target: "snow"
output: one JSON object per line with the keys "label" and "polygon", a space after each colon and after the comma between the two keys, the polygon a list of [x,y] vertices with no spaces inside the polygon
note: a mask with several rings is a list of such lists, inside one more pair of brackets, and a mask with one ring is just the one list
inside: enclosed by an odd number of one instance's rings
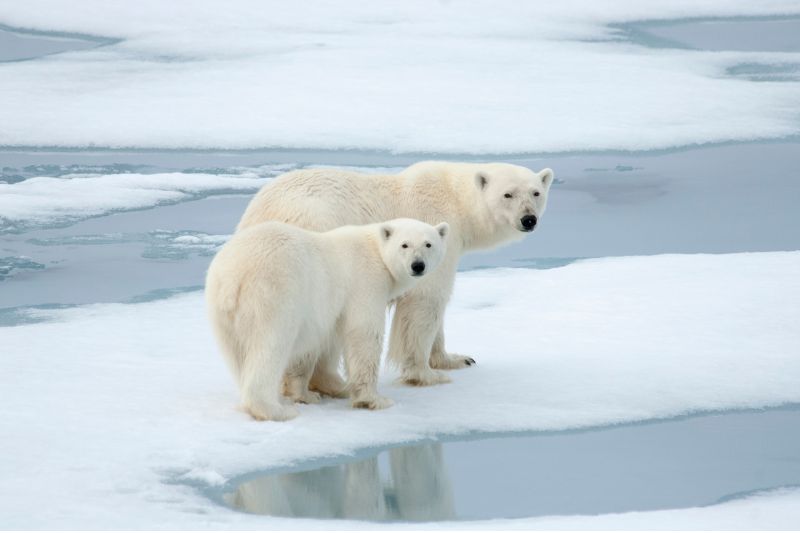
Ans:
{"label": "snow", "polygon": [[397,152],[496,153],[618,149],[648,149],[707,142],[781,137],[798,133],[797,111],[800,97],[796,82],[756,83],[726,76],[726,69],[741,63],[783,64],[797,62],[800,54],[776,52],[705,51],[649,48],[626,42],[608,25],[646,19],[799,14],[800,6],[792,0],[614,1],[573,0],[555,3],[503,1],[429,2],[423,0],[349,4],[318,1],[295,4],[275,1],[187,2],[83,0],[78,6],[53,0],[0,1],[0,23],[16,27],[84,33],[122,40],[115,44],[0,65],[0,123],[0,145],[35,146],[181,148],[257,148],[264,147],[389,150]]}
{"label": "snow", "polygon": [[[755,529],[768,530],[796,530],[800,521],[800,489],[781,489],[714,506],[664,511],[636,512],[595,516],[553,517],[507,521],[494,521],[481,523],[479,527],[489,527],[495,529],[591,530],[751,530]],[[457,528],[466,527],[458,523]]]}
{"label": "snow", "polygon": [[[476,356],[477,367],[451,373],[454,383],[430,388],[409,388],[394,384],[395,372],[385,368],[380,389],[397,404],[380,413],[352,410],[343,399],[300,408],[301,417],[286,423],[254,422],[236,408],[237,393],[206,323],[202,293],[195,292],[141,304],[96,304],[55,311],[38,310],[50,321],[0,329],[5,371],[0,376],[5,406],[0,414],[0,439],[6,459],[0,466],[0,510],[5,528],[182,528],[370,527],[374,524],[292,521],[241,514],[215,505],[196,489],[221,484],[236,475],[316,457],[349,453],[361,447],[408,441],[428,436],[476,431],[557,430],[670,417],[701,411],[771,406],[800,401],[800,331],[795,327],[800,293],[800,251],[719,255],[673,255],[586,260],[550,270],[494,269],[459,273],[446,325],[450,349]],[[799,523],[800,491],[778,491],[709,508],[588,517],[553,517],[505,522],[458,523],[458,527],[669,527],[766,527]]]}
{"label": "snow", "polygon": [[242,170],[237,174],[174,173],[140,174],[136,173],[118,174],[74,174],[57,177],[37,177],[11,184],[0,183],[0,233],[47,225],[63,225],[94,216],[106,215],[112,212],[154,207],[158,205],[197,199],[214,194],[235,193],[251,193],[256,191],[272,177],[292,168],[288,165],[266,165]]}

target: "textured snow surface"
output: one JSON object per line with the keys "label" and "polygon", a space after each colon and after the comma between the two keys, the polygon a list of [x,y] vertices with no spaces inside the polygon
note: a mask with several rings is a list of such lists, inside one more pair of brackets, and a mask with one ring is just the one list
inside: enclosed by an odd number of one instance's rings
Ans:
{"label": "textured snow surface", "polygon": [[145,0],[138,2],[84,0],[77,4],[54,0],[0,1],[0,23],[16,27],[86,33],[120,40],[114,44],[26,61],[0,64],[0,145],[231,148],[271,147],[380,149],[398,151],[494,153],[605,149],[647,149],[706,142],[776,137],[798,133],[798,83],[759,83],[726,77],[726,69],[739,64],[785,65],[798,62],[800,54],[777,52],[704,51],[650,48],[624,41],[608,24],[646,19],[799,14],[797,1],[700,0],[519,2],[511,0],[431,2],[420,0],[371,3],[239,1],[230,2]]}
{"label": "textured snow surface", "polygon": [[[235,513],[211,503],[194,486],[215,486],[238,474],[325,455],[348,453],[358,448],[468,431],[555,430],[669,417],[699,411],[776,405],[800,401],[800,332],[796,327],[800,297],[800,251],[725,255],[673,255],[589,260],[550,270],[498,269],[460,273],[445,325],[450,349],[476,356],[477,367],[451,373],[454,383],[430,388],[408,388],[393,383],[394,371],[384,368],[381,388],[397,405],[380,413],[350,409],[343,399],[300,408],[301,417],[287,423],[255,423],[236,408],[237,394],[206,323],[203,296],[198,292],[142,304],[98,304],[57,311],[37,311],[51,321],[0,329],[4,369],[0,376],[4,405],[0,415],[0,440],[6,460],[0,463],[0,512],[5,528],[200,528],[331,527],[332,523],[280,520]],[[658,527],[692,528],[798,526],[800,493],[783,491],[709,508],[605,516],[466,523],[458,527]]]}

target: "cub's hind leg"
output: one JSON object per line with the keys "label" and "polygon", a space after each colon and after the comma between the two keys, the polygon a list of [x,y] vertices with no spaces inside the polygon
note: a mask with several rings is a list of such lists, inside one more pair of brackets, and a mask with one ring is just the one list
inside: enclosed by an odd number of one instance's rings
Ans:
{"label": "cub's hind leg", "polygon": [[275,335],[269,334],[257,336],[250,346],[246,346],[240,377],[241,398],[244,409],[257,420],[267,420],[280,421],[292,419],[300,413],[293,405],[282,403],[282,384],[291,354],[291,343],[283,342]]}

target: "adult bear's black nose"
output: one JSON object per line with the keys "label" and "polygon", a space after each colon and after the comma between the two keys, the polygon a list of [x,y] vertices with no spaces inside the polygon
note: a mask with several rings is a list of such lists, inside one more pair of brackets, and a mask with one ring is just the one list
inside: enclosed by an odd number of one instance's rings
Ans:
{"label": "adult bear's black nose", "polygon": [[424,272],[425,268],[425,263],[421,261],[416,261],[412,263],[411,268],[415,276],[416,275],[420,275]]}
{"label": "adult bear's black nose", "polygon": [[533,215],[524,215],[520,220],[520,222],[525,231],[532,231],[537,223],[537,217]]}

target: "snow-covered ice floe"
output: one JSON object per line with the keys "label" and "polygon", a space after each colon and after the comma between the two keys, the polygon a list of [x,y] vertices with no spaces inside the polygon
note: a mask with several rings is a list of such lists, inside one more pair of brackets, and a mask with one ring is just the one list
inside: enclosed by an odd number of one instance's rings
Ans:
{"label": "snow-covered ice floe", "polygon": [[[199,291],[141,304],[97,304],[48,312],[48,322],[0,328],[4,370],[0,377],[4,406],[0,418],[0,440],[6,459],[0,466],[3,494],[0,510],[5,527],[124,528],[175,528],[364,527],[368,524],[292,521],[247,515],[217,506],[199,489],[220,484],[241,473],[295,463],[315,457],[350,453],[360,448],[477,431],[565,430],[671,417],[705,411],[761,407],[800,402],[800,331],[795,327],[800,299],[800,251],[720,255],[673,255],[586,260],[550,270],[490,269],[459,274],[446,325],[450,349],[477,356],[477,367],[452,373],[453,384],[427,388],[409,388],[394,384],[395,372],[384,368],[381,390],[397,402],[391,409],[375,412],[350,409],[345,400],[327,400],[319,405],[300,406],[301,417],[286,423],[254,422],[236,408],[237,393],[207,325],[202,295]],[[613,515],[458,523],[458,527],[662,527],[766,527],[799,523],[800,491],[785,490],[706,508]]]}
{"label": "snow-covered ice floe", "polygon": [[136,173],[100,174],[73,174],[56,177],[40,176],[9,184],[0,183],[0,233],[26,230],[35,227],[65,225],[94,216],[101,216],[116,212],[147,208],[159,205],[182,202],[213,195],[255,192],[271,178],[294,168],[294,165],[266,165],[258,167],[237,169],[229,169],[228,173],[216,174],[197,172],[183,172],[144,174]]}
{"label": "snow-covered ice floe", "polygon": [[796,110],[800,100],[796,82],[758,83],[735,78],[731,68],[743,64],[775,66],[798,63],[798,53],[785,52],[710,51],[649,47],[627,40],[621,24],[644,20],[800,14],[800,4],[791,0],[614,1],[571,0],[555,3],[503,1],[445,2],[410,1],[354,4],[317,1],[298,3],[249,1],[176,3],[153,0],[131,3],[84,0],[79,9],[55,0],[0,3],[0,23],[15,27],[108,37],[107,45],[2,65],[0,80],[0,146],[35,146],[190,148],[353,148],[416,152],[495,153],[617,149],[649,149],[718,141],[781,137],[798,133]]}

